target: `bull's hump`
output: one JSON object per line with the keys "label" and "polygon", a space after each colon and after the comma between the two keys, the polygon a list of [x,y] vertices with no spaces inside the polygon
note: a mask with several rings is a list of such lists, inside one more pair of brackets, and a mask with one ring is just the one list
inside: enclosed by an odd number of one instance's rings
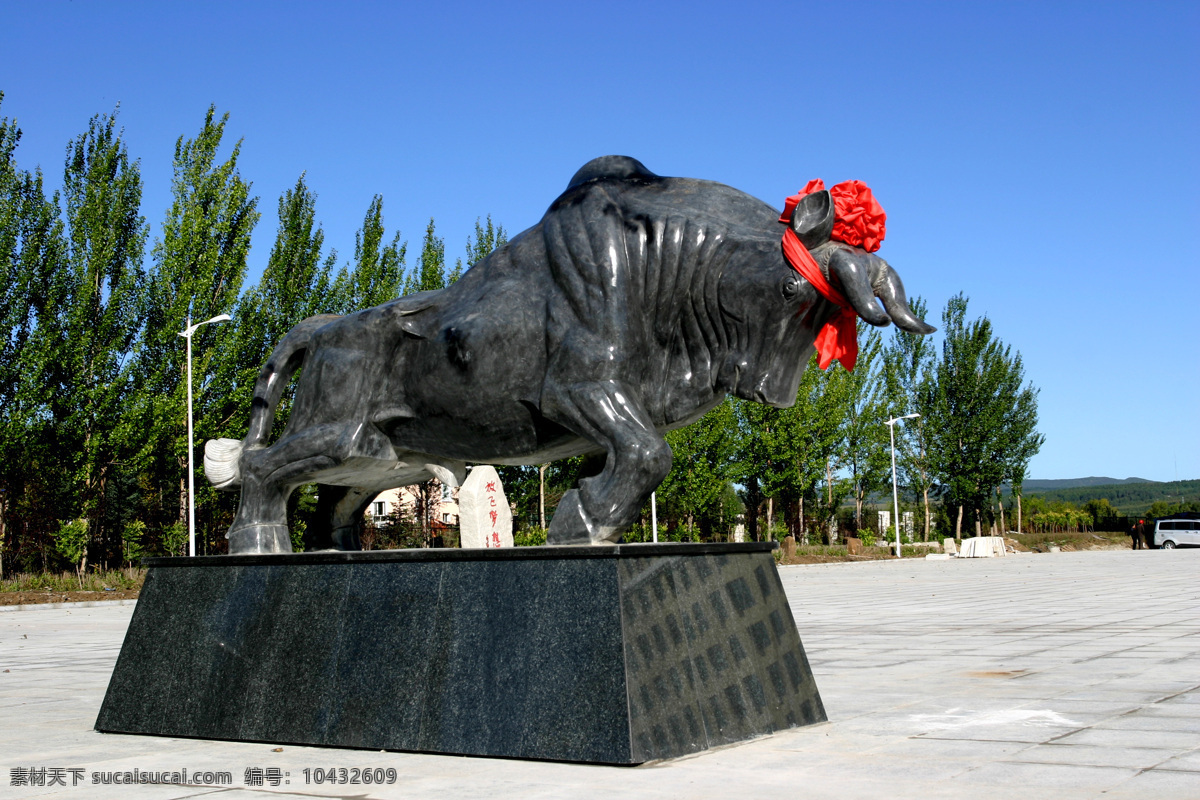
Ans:
{"label": "bull's hump", "polygon": [[660,177],[649,170],[638,160],[628,156],[608,155],[591,160],[578,170],[569,182],[567,189],[569,190],[588,182],[601,179],[637,180],[644,181],[656,180]]}

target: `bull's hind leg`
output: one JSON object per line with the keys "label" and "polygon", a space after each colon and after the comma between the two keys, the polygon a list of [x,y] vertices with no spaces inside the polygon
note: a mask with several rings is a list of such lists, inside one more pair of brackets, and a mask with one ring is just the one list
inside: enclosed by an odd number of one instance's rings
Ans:
{"label": "bull's hind leg", "polygon": [[[395,463],[396,457],[390,443],[373,425],[339,423],[317,426],[284,438],[270,447],[244,451],[239,465],[242,481],[241,499],[237,514],[227,536],[231,553],[279,553],[292,551],[287,525],[287,499],[296,487],[317,480],[352,459]],[[337,526],[329,532],[331,542]]]}
{"label": "bull's hind leg", "polygon": [[672,459],[670,447],[656,430],[640,400],[625,386],[614,380],[558,388],[544,395],[543,408],[547,415],[604,447],[607,455],[604,468],[599,475],[581,480],[579,489],[566,492],[555,513],[547,537],[547,544],[614,544],[620,541],[621,535],[637,518],[644,503],[670,470]]}

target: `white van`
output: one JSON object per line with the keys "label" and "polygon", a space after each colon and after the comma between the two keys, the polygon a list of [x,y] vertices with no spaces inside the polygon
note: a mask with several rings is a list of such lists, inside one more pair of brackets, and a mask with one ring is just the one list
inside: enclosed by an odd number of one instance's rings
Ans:
{"label": "white van", "polygon": [[1200,546],[1200,520],[1190,519],[1161,519],[1156,522],[1153,542],[1155,546],[1167,549],[1172,549],[1179,547]]}

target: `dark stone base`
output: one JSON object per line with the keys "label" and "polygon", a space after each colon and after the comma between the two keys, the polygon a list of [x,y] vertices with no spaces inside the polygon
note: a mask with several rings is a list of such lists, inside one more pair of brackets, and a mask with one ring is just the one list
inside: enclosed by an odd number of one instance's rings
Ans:
{"label": "dark stone base", "polygon": [[100,731],[248,741],[624,764],[667,758],[827,719],[775,567],[769,544],[651,545],[347,552],[148,559],[150,569],[95,727]]}

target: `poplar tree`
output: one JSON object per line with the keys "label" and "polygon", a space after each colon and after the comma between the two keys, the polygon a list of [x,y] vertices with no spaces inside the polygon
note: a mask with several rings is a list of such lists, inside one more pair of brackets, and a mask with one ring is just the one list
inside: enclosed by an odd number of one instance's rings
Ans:
{"label": "poplar tree", "polygon": [[832,476],[840,467],[842,428],[844,421],[844,403],[829,380],[832,370],[822,370],[817,366],[818,356],[814,354],[801,378],[795,404],[781,412],[780,422],[782,434],[780,443],[789,466],[787,477],[791,489],[788,499],[795,502],[794,520],[797,540],[808,541],[809,517],[826,526],[847,492],[847,483]]}
{"label": "poplar tree", "polygon": [[[66,300],[65,270],[66,248],[57,195],[47,198],[40,169],[31,172],[19,170],[14,155],[22,134],[15,121],[0,116],[0,327],[5,333],[0,339],[0,565],[5,557],[17,557],[28,563],[40,553],[43,570],[49,566],[47,556],[55,552],[50,536],[56,529],[54,502],[67,482],[55,467],[58,454],[54,445],[53,412],[63,410],[56,383],[62,374],[56,363],[63,356],[59,324]],[[9,534],[17,529],[24,532],[21,542]]]}
{"label": "poplar tree", "polygon": [[436,235],[435,222],[431,216],[423,240],[419,263],[405,285],[405,294],[422,291],[430,291],[445,288],[447,284],[447,278],[445,270],[445,247],[444,240]]}
{"label": "poplar tree", "polygon": [[405,292],[405,265],[407,244],[401,241],[401,234],[397,230],[389,243],[384,244],[386,236],[383,218],[383,200],[381,195],[375,195],[366,212],[362,228],[356,233],[354,262],[340,271],[333,285],[334,300],[326,310],[335,313],[349,313],[374,306],[396,298]]}
{"label": "poplar tree", "polygon": [[468,236],[466,247],[466,262],[464,267],[463,259],[458,258],[447,279],[447,284],[455,283],[465,270],[473,266],[492,252],[505,246],[508,241],[507,233],[502,226],[494,224],[490,214],[488,214],[486,224],[482,224],[478,216],[475,222],[473,236]]}
{"label": "poplar tree", "polygon": [[[242,141],[236,142],[227,160],[217,160],[229,114],[217,119],[215,107],[209,107],[199,134],[193,139],[178,138],[174,151],[173,200],[162,226],[162,237],[154,244],[146,323],[139,349],[139,407],[147,435],[141,457],[152,469],[163,492],[172,484],[178,488],[177,503],[163,497],[164,517],[186,520],[186,426],[185,343],[178,334],[185,328],[189,314],[193,324],[234,310],[244,277],[251,233],[259,217],[256,198],[250,196],[251,185],[240,177],[237,166]],[[199,327],[192,339],[192,349],[196,442],[199,446],[216,432],[212,374],[218,354],[227,351],[232,337],[229,323]]]}
{"label": "poplar tree", "polygon": [[[0,324],[6,334],[0,339],[0,562],[9,553],[8,539],[13,538],[13,556],[29,566],[38,555],[44,570],[55,550],[52,537],[58,528],[58,501],[70,483],[66,472],[57,468],[60,455],[55,441],[56,419],[61,419],[67,407],[62,396],[60,363],[64,357],[61,323],[67,304],[67,250],[57,194],[47,198],[41,170],[21,171],[13,157],[22,133],[15,122],[0,116]],[[13,530],[22,530],[21,541],[9,535]]]}
{"label": "poplar tree", "polygon": [[64,408],[57,435],[64,462],[72,462],[77,496],[68,500],[79,518],[88,520],[88,537],[99,536],[105,552],[120,549],[120,532],[98,531],[106,475],[127,450],[136,428],[124,414],[131,381],[131,356],[144,311],[142,258],[148,228],[140,212],[142,184],[138,163],[130,161],[113,114],[92,117],[87,131],[68,145],[63,189],[69,244],[66,281],[67,296],[60,322],[63,352],[61,361]]}
{"label": "poplar tree", "polygon": [[[924,513],[923,540],[928,541],[932,526],[931,496],[937,484],[932,465],[929,444],[928,409],[922,403],[922,398],[929,396],[934,377],[933,371],[936,349],[932,337],[909,333],[896,326],[884,354],[884,372],[891,417],[902,417],[916,412],[923,416],[896,423],[895,437],[897,452],[897,466],[907,490],[921,498]],[[925,321],[928,304],[918,296],[909,303],[916,316]]]}
{"label": "poplar tree", "polygon": [[877,328],[858,320],[859,349],[855,369],[851,372],[840,368],[834,369],[828,379],[827,390],[842,400],[842,443],[843,459],[855,505],[855,522],[858,529],[863,527],[863,506],[867,497],[884,486],[890,478],[889,434],[885,425],[887,405],[881,373],[882,338]]}
{"label": "poplar tree", "polygon": [[968,299],[961,293],[950,299],[942,316],[944,336],[941,356],[935,365],[933,381],[922,398],[930,430],[930,459],[945,488],[945,501],[955,512],[955,536],[960,539],[965,515],[974,517],[977,536],[989,512],[992,492],[1020,469],[1022,478],[1025,465],[1039,449],[1044,439],[1036,431],[1036,388],[1025,384],[1021,356],[994,336],[988,317],[967,321]]}
{"label": "poplar tree", "polygon": [[[753,540],[759,540],[770,536],[775,516],[775,501],[788,485],[791,466],[786,450],[786,422],[782,410],[754,402],[737,399],[733,402],[733,423],[730,436],[734,453],[730,478],[744,487],[747,530]],[[767,513],[766,530],[760,534],[758,516],[765,500]]]}
{"label": "poplar tree", "polygon": [[667,433],[665,437],[672,450],[673,458],[672,469],[657,490],[659,500],[686,524],[687,540],[696,541],[695,524],[697,519],[720,509],[723,492],[728,485],[734,455],[733,451],[734,439],[729,435],[735,423],[732,402],[725,400],[691,425]]}
{"label": "poplar tree", "polygon": [[[253,390],[259,371],[275,347],[298,322],[324,310],[330,302],[331,282],[331,260],[322,260],[324,233],[315,216],[316,196],[306,184],[305,175],[301,173],[294,187],[284,191],[278,201],[278,229],[267,264],[259,283],[242,295],[233,314],[227,352],[218,365],[216,396],[223,396],[224,404],[218,415],[217,428],[228,438],[240,439],[248,426]],[[281,428],[286,422],[290,405],[286,397],[276,412],[276,425]]]}

